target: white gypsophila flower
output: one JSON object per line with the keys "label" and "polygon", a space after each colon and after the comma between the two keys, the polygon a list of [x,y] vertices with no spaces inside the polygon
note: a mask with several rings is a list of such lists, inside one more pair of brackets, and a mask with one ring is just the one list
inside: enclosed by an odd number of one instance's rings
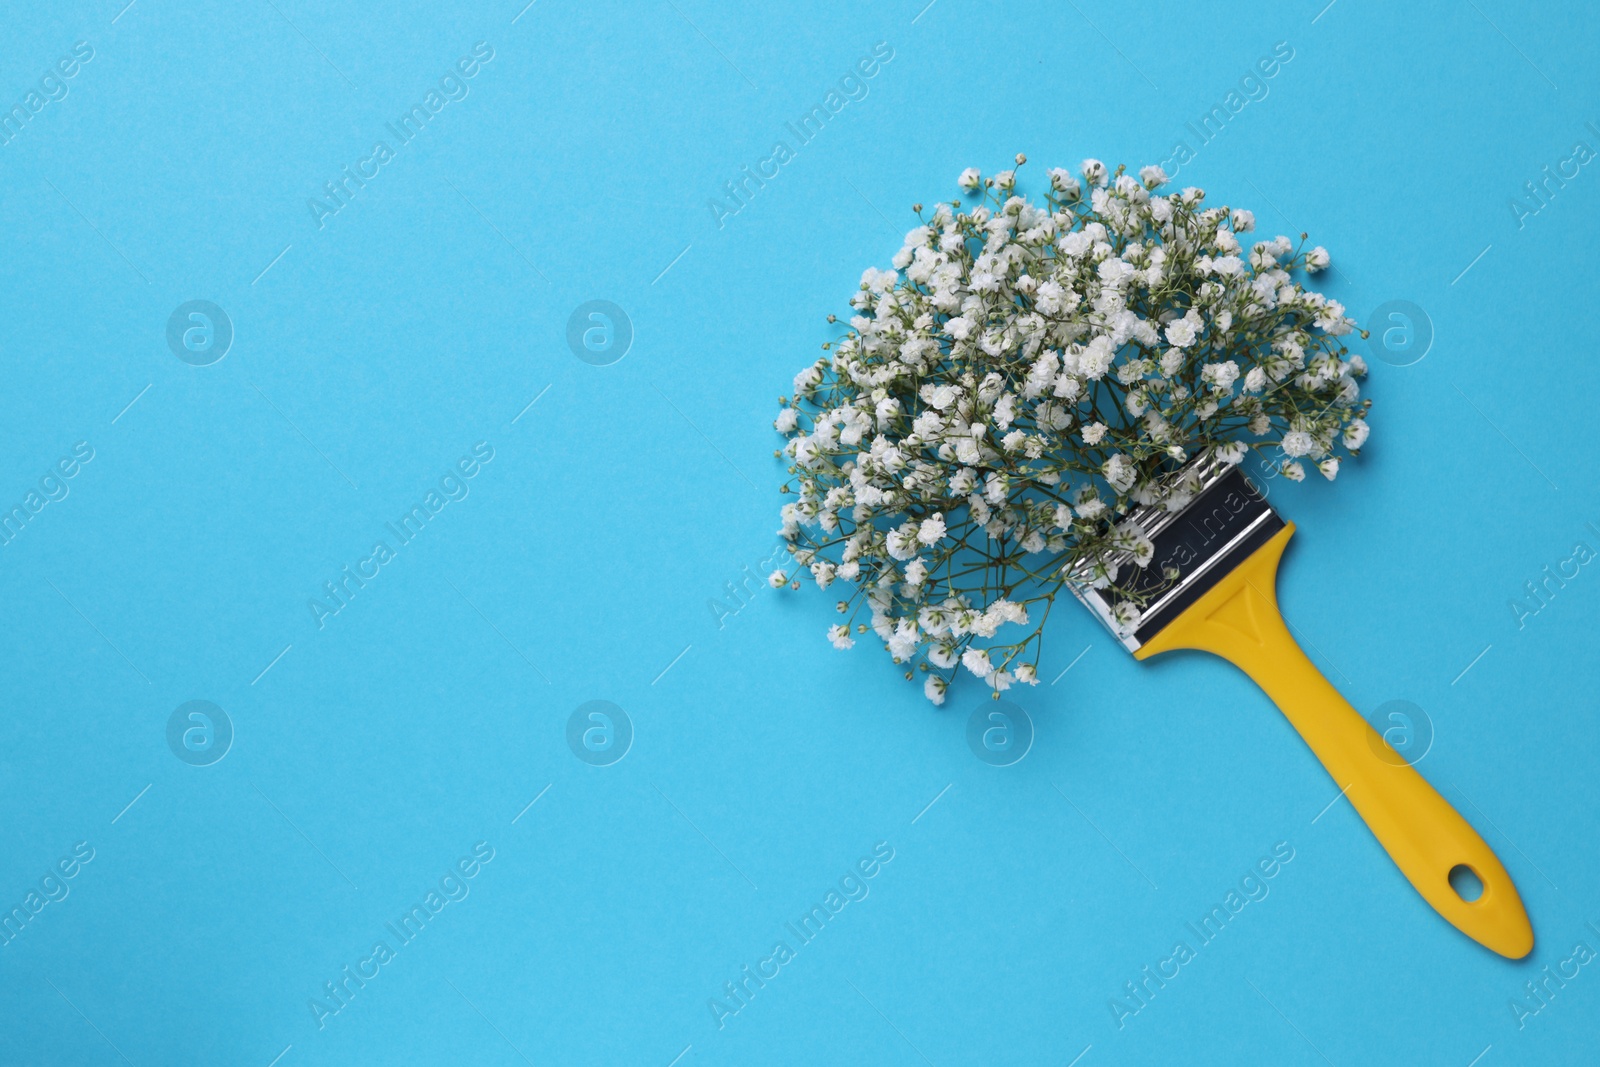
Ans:
{"label": "white gypsophila flower", "polygon": [[813,365],[802,370],[795,377],[793,381],[794,391],[798,394],[806,393],[822,380],[822,371],[820,367]]}
{"label": "white gypsophila flower", "polygon": [[1317,246],[1308,253],[1306,259],[1306,269],[1310,272],[1317,272],[1327,267],[1330,262],[1330,255],[1324,247]]}
{"label": "white gypsophila flower", "polygon": [[1198,314],[1192,310],[1183,317],[1169,324],[1166,328],[1165,335],[1168,342],[1178,349],[1184,349],[1193,344],[1199,334],[1202,323]]}
{"label": "white gypsophila flower", "polygon": [[837,624],[829,628],[827,636],[835,649],[846,650],[854,646],[854,640],[850,635],[849,625],[844,624]]}
{"label": "white gypsophila flower", "polygon": [[1347,449],[1353,452],[1360,449],[1364,445],[1369,433],[1368,424],[1363,420],[1358,418],[1351,421],[1344,430],[1343,441]]}
{"label": "white gypsophila flower", "polygon": [[1220,392],[1231,392],[1233,384],[1239,379],[1239,366],[1233,361],[1229,360],[1218,363],[1209,364],[1202,368],[1201,378]]}
{"label": "white gypsophila flower", "polygon": [[1281,442],[1281,446],[1285,454],[1292,457],[1298,457],[1308,455],[1315,446],[1314,440],[1309,433],[1297,430],[1285,434]]}
{"label": "white gypsophila flower", "polygon": [[[988,185],[975,167],[959,180],[976,202],[937,202],[905,236],[886,269],[867,268],[820,360],[801,368],[775,422],[790,475],[780,534],[820,588],[846,582],[852,589],[828,638],[846,647],[868,624],[910,676],[929,671],[924,693],[939,701],[962,666],[993,690],[1036,682],[1045,607],[1069,581],[1101,589],[1129,627],[1165,585],[1136,577],[1154,562],[1151,539],[1125,521],[1136,504],[1181,510],[1199,489],[1184,465],[1196,458],[1237,466],[1249,455],[1248,437],[1293,481],[1306,477],[1301,458],[1329,479],[1368,439],[1359,384],[1367,365],[1339,342],[1355,328],[1340,304],[1304,287],[1309,269],[1328,265],[1324,249],[1299,250],[1287,237],[1248,242],[1256,220],[1247,209],[1207,206],[1202,189],[1168,192],[1160,168],[1112,169],[1091,158],[1078,175],[1052,169],[1042,200],[1030,197],[1018,171],[1001,171]],[[772,585],[799,585],[777,570]]]}
{"label": "white gypsophila flower", "polygon": [[902,619],[896,625],[885,641],[886,647],[895,663],[905,662],[913,656],[920,640],[919,630],[914,620]]}
{"label": "white gypsophila flower", "polygon": [[1075,200],[1080,194],[1080,185],[1077,177],[1064,168],[1055,168],[1049,171],[1049,178],[1055,191]]}
{"label": "white gypsophila flower", "polygon": [[1109,484],[1120,493],[1126,493],[1133,485],[1137,478],[1137,467],[1127,455],[1115,454],[1107,460],[1101,472]]}
{"label": "white gypsophila flower", "polygon": [[990,660],[987,650],[975,648],[969,648],[961,655],[961,664],[980,679],[989,677],[995,669]]}
{"label": "white gypsophila flower", "polygon": [[787,577],[784,571],[780,569],[770,573],[767,580],[768,584],[773,588],[782,588],[787,582]]}

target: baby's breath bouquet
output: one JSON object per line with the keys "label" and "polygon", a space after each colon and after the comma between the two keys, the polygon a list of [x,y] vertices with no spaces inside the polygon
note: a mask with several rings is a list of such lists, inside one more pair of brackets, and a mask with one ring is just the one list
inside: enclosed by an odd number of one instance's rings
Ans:
{"label": "baby's breath bouquet", "polygon": [[1308,461],[1329,480],[1338,473],[1340,446],[1354,456],[1368,433],[1357,381],[1367,368],[1337,340],[1354,328],[1341,306],[1293,280],[1328,265],[1328,253],[1282,237],[1253,242],[1250,211],[1205,206],[1201,189],[1161,194],[1168,177],[1159,167],[1145,167],[1136,178],[1091,159],[1075,174],[1055,168],[1043,204],[1018,194],[1014,169],[986,178],[969,168],[958,183],[979,201],[938,203],[907,236],[890,269],[864,271],[847,333],[822,347],[830,353],[800,372],[774,426],[785,436],[792,500],[780,512],[794,566],[770,575],[772,585],[798,587],[802,568],[824,589],[838,581],[853,586],[828,637],[841,649],[872,629],[910,680],[921,669],[926,697],[941,704],[959,663],[995,691],[1037,682],[1042,628],[1058,591],[1073,581],[1111,592],[1118,621],[1131,628],[1157,583],[1131,580],[1152,561],[1153,545],[1136,518],[1152,508],[1181,509],[1199,489],[1199,469],[1239,464],[1254,450],[1286,477],[1301,481]]}

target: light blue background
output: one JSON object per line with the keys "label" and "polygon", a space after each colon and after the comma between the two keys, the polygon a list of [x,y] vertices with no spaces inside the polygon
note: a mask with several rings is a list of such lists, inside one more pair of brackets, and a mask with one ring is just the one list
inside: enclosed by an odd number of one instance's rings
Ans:
{"label": "light blue background", "polygon": [[[10,107],[80,38],[96,56],[1,153],[0,501],[9,509],[80,439],[96,456],[0,556],[6,623],[0,651],[0,904],[9,909],[79,840],[96,856],[0,955],[3,1064],[797,1063],[1571,1064],[1589,1059],[1600,1031],[1600,967],[1587,967],[1519,1031],[1509,1000],[1581,940],[1600,950],[1595,638],[1600,579],[1591,563],[1520,629],[1508,602],[1597,526],[1593,259],[1600,175],[1586,167],[1519,229],[1510,201],[1600,122],[1595,25],[1585,4],[1306,2],[1152,8],[902,0],[783,10],[705,0],[369,5],[285,0],[6,3],[0,103]],[[1281,577],[1283,606],[1319,664],[1363,711],[1403,698],[1427,711],[1437,738],[1420,768],[1486,836],[1519,883],[1539,939],[1530,961],[1504,962],[1449,928],[1405,884],[1282,718],[1240,674],[1197,656],[1138,666],[1075,609],[1051,618],[1041,687],[1018,694],[1038,733],[1025,760],[997,770],[967,750],[968,685],[936,711],[866,642],[846,656],[826,646],[833,596],[760,590],[720,621],[708,603],[769,555],[777,525],[775,401],[826,338],[864,266],[888,264],[917,202],[951,196],[961,167],[1001,168],[1021,149],[1031,174],[1090,155],[1134,165],[1157,161],[1280,40],[1295,56],[1177,179],[1256,212],[1265,233],[1310,231],[1339,267],[1322,284],[1360,320],[1389,299],[1424,307],[1437,335],[1425,360],[1401,369],[1372,359],[1373,442],[1337,482],[1272,490],[1301,531]],[[496,451],[470,488],[320,631],[306,604],[479,440]],[[307,1004],[479,840],[496,849],[470,889],[320,1030]],[[306,204],[480,40],[496,51],[469,88],[319,231]],[[1107,1004],[1281,840],[1296,858],[1121,1031]],[[720,1031],[707,1005],[880,840],[896,858]],[[879,41],[895,58],[741,211],[719,228],[708,203]],[[237,331],[226,359],[193,368],[167,350],[166,318],[191,298],[220,303]],[[221,763],[191,768],[166,747],[167,716],[191,698],[225,707],[237,736]],[[567,715],[592,698],[624,707],[637,733],[626,759],[592,768],[565,746]],[[590,298],[621,304],[637,332],[626,359],[596,368],[567,349],[567,316]]]}

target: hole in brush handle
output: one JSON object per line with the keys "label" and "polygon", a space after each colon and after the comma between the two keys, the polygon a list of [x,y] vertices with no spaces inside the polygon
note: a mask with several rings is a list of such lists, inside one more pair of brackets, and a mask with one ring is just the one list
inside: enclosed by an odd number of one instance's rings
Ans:
{"label": "hole in brush handle", "polygon": [[1480,899],[1484,892],[1484,883],[1477,871],[1467,864],[1458,864],[1448,873],[1448,880],[1453,891],[1465,902],[1471,903]]}

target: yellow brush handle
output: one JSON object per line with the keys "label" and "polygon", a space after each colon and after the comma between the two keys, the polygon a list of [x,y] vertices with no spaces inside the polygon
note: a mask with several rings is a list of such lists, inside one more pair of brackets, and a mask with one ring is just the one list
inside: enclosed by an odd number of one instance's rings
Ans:
{"label": "yellow brush handle", "polygon": [[[1498,858],[1461,815],[1383,741],[1305,656],[1285,626],[1277,604],[1275,582],[1278,563],[1295,526],[1289,524],[1137,651],[1140,660],[1173,648],[1209,651],[1238,666],[1265,691],[1306,741],[1404,875],[1436,911],[1465,934],[1503,956],[1518,960],[1532,951],[1532,928],[1517,890]],[[1476,901],[1466,902],[1450,885],[1449,872],[1460,864],[1472,869],[1485,888]]]}

